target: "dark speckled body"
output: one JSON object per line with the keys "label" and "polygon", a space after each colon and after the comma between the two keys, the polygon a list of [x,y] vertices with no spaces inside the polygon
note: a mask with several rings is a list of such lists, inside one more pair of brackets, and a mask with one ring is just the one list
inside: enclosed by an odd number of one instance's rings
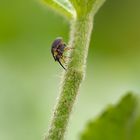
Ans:
{"label": "dark speckled body", "polygon": [[56,38],[52,44],[51,51],[52,54],[54,58],[54,60],[59,62],[61,66],[65,69],[60,60],[61,59],[63,58],[63,54],[66,46],[66,44],[64,43],[62,38]]}

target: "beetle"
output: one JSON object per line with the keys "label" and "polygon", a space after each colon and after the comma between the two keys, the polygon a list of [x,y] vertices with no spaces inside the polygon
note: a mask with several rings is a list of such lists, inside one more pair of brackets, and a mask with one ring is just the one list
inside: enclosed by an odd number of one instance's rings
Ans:
{"label": "beetle", "polygon": [[66,70],[66,69],[63,65],[61,61],[63,60],[64,63],[65,61],[64,57],[66,56],[63,55],[65,50],[66,50],[67,46],[65,42],[62,41],[64,40],[60,37],[59,37],[57,38],[53,41],[53,42],[51,46],[51,52],[55,61],[59,62],[60,65]]}

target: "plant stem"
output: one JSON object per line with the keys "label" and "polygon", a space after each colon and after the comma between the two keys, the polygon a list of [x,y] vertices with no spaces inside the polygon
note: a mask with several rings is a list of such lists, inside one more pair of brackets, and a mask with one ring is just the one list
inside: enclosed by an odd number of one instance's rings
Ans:
{"label": "plant stem", "polygon": [[78,17],[75,21],[72,21],[71,26],[71,30],[70,37],[69,46],[75,48],[73,49],[72,49],[70,54],[71,60],[69,61],[67,70],[63,75],[62,79],[62,83],[60,95],[59,99],[54,112],[51,124],[49,130],[48,134],[45,139],[46,140],[63,140],[66,129],[68,122],[72,109],[74,103],[77,95],[78,93],[79,87],[83,79],[85,72],[86,60],[88,52],[88,50],[93,23],[93,15],[91,14],[89,14],[85,16],[81,18],[82,17]]}

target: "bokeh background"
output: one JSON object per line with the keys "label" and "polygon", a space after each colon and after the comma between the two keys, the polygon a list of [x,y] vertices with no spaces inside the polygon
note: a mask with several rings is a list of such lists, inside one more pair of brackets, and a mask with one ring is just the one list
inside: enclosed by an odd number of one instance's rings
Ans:
{"label": "bokeh background", "polygon": [[[69,23],[62,17],[53,12],[38,0],[0,0],[0,140],[43,140],[44,135],[47,130],[53,108],[56,103],[60,81],[61,71],[63,71],[59,64],[54,62],[50,52],[50,47],[53,40],[58,36],[62,36],[67,43],[69,35]],[[86,121],[92,118],[96,118],[108,104],[115,103],[128,91],[133,91],[138,94],[140,93],[140,10],[140,0],[107,0],[96,16],[94,22],[94,30],[92,34],[91,42],[89,52],[86,76],[85,80],[82,85],[70,121],[66,137],[69,140],[74,140],[78,138],[86,123]]]}

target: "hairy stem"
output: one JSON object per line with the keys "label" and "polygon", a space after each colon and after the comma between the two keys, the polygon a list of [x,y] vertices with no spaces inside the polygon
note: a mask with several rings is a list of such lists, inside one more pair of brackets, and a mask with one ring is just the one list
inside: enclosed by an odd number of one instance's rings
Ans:
{"label": "hairy stem", "polygon": [[52,121],[50,126],[49,131],[45,139],[46,140],[63,140],[66,129],[68,122],[72,109],[74,103],[77,95],[78,93],[79,87],[82,81],[85,74],[86,58],[87,58],[88,50],[93,23],[93,15],[91,14],[87,14],[86,16],[82,17],[77,17],[77,19],[71,22],[71,30],[70,37],[69,46],[74,48],[71,52],[70,54],[71,60],[69,61],[67,70],[63,75],[62,80],[62,84],[59,98],[53,116]]}

